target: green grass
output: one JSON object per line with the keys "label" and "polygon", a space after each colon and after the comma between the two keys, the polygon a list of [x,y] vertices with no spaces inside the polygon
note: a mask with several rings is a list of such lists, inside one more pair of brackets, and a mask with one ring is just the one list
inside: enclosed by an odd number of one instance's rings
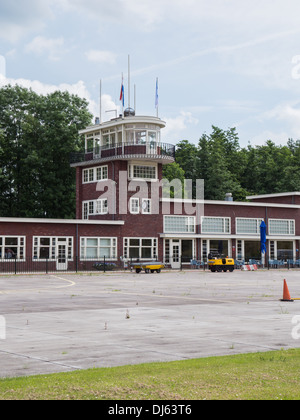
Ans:
{"label": "green grass", "polygon": [[259,353],[233,356],[217,357],[166,363],[158,363],[135,365],[113,368],[92,369],[67,373],[34,376],[0,380],[0,400],[10,399],[30,399],[63,400],[74,399],[78,400],[87,399],[112,400],[199,400],[203,399],[212,400],[259,400],[300,400],[300,349],[294,349],[275,352]]}

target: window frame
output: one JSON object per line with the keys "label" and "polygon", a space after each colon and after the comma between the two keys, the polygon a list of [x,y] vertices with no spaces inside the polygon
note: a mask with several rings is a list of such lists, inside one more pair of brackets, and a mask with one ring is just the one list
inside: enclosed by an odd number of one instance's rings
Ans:
{"label": "window frame", "polygon": [[[191,234],[196,233],[196,217],[194,216],[189,216],[169,215],[165,215],[164,218],[163,225],[164,223],[163,229],[164,233],[189,233]],[[180,226],[179,224],[177,229],[176,230],[176,225],[174,229],[170,228],[167,228],[167,220],[171,220],[169,219],[184,220],[185,218],[186,222],[183,224],[188,228],[184,230],[180,230]]]}
{"label": "window frame", "polygon": [[[295,236],[296,232],[296,220],[294,219],[273,219],[273,218],[268,220],[268,227],[269,235],[271,235],[276,236],[274,235],[283,236]],[[284,233],[276,231],[274,233],[274,227],[272,227],[272,223],[274,222],[278,222],[277,223],[283,222],[288,223],[288,233]]]}
{"label": "window frame", "polygon": [[[26,261],[26,236],[20,235],[1,235],[0,238],[0,261],[9,261],[13,259],[15,259],[21,261]],[[12,251],[12,248],[17,248],[17,253],[8,258],[6,256],[5,250],[7,249],[11,249]],[[12,244],[6,244],[6,239],[17,239],[17,243],[16,245]]]}
{"label": "window frame", "polygon": [[[110,257],[105,256],[105,261],[116,261],[118,253],[118,237],[91,237],[81,236],[80,239],[80,260],[85,261],[95,260],[99,260],[104,259],[104,256],[101,256],[101,249],[110,249]],[[90,248],[96,248],[96,256],[87,256],[87,250]],[[110,246],[105,246],[100,243],[104,240],[110,240]],[[94,246],[88,245],[88,240],[94,240],[98,243]]]}
{"label": "window frame", "polygon": [[88,220],[90,216],[105,215],[109,214],[108,203],[108,198],[104,198],[100,199],[84,201],[82,203],[82,219],[84,220]]}
{"label": "window frame", "polygon": [[[58,251],[58,246],[63,243],[66,247],[67,252],[66,253],[68,261],[73,261],[74,257],[74,238],[71,236],[49,236],[44,235],[42,236],[32,236],[32,257],[33,261],[39,262],[48,261],[55,261],[59,258]],[[49,248],[49,257],[40,257],[40,253],[42,248]],[[49,245],[41,244],[41,239],[49,239]]]}
{"label": "window frame", "polygon": [[[201,233],[206,234],[230,234],[231,232],[231,218],[229,217],[222,217],[206,216],[202,216],[201,219]],[[207,220],[208,222],[208,219],[213,221],[213,220],[217,221],[218,220],[222,222],[222,230],[217,230],[209,229],[205,230],[205,226],[204,222]]]}
{"label": "window frame", "polygon": [[96,167],[83,169],[82,174],[82,184],[87,184],[104,181],[108,180],[108,165],[101,165],[103,166],[98,166]]}
{"label": "window frame", "polygon": [[[138,163],[131,163],[129,164],[128,173],[128,178],[131,180],[142,180],[151,182],[152,181],[157,181],[158,179],[158,168],[157,163],[151,164],[144,163],[140,163],[136,162]],[[154,170],[154,177],[150,176],[145,176],[147,172],[136,175],[135,176],[137,169],[134,168],[139,168],[145,170],[149,168],[153,168],[151,169]]]}
{"label": "window frame", "polygon": [[[158,252],[158,238],[152,237],[126,237],[124,238],[123,239],[123,256],[125,259],[142,260],[150,261],[156,258],[157,258]],[[132,249],[138,249],[138,254],[139,255],[135,256],[130,255],[130,250]],[[150,249],[151,256],[147,257],[143,256],[143,250],[148,250]],[[151,241],[151,246],[147,245],[142,241]],[[132,241],[138,241],[139,243],[135,245],[130,243]]]}
{"label": "window frame", "polygon": [[[242,235],[240,234],[249,235],[260,235],[260,226],[262,222],[263,220],[264,222],[264,218],[253,218],[237,217],[236,220],[236,234]],[[243,231],[239,230],[239,228],[238,223],[243,221],[248,221],[248,222],[252,221],[256,221],[256,232]]]}

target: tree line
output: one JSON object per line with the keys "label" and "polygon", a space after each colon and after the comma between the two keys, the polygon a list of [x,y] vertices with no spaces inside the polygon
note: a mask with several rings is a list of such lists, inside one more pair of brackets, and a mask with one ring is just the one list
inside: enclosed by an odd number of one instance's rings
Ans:
{"label": "tree line", "polygon": [[[83,150],[84,143],[77,132],[91,124],[92,116],[88,110],[88,102],[75,95],[59,91],[46,95],[38,95],[30,89],[9,85],[0,89],[0,217],[74,218],[76,199],[75,170],[69,166],[70,153]],[[270,139],[262,146],[254,146],[240,147],[238,134],[235,128],[224,130],[214,126],[210,134],[204,133],[196,145],[184,139],[176,145],[176,163],[164,166],[164,177],[170,180],[175,178],[193,180],[195,185],[196,179],[205,179],[205,199],[224,200],[225,194],[231,192],[235,200],[245,200],[247,195],[275,193],[293,191],[300,191],[300,140],[289,139],[285,146],[277,146]]]}
{"label": "tree line", "polygon": [[201,136],[197,145],[191,143],[187,140],[183,140],[177,144],[176,153],[176,163],[165,169],[164,174],[170,181],[173,175],[193,180],[195,185],[195,179],[205,179],[205,200],[224,200],[226,193],[232,193],[235,201],[245,201],[248,195],[267,194],[285,192],[300,191],[300,140],[287,139],[287,145],[277,145],[269,139],[264,145],[241,147],[236,128],[224,130],[212,125],[212,132]]}
{"label": "tree line", "polygon": [[56,92],[46,95],[38,95],[30,89],[9,85],[0,89],[0,217],[71,218],[75,216],[75,176],[74,169],[70,168],[69,153],[82,150],[82,143],[78,135],[78,130],[82,129],[91,123],[92,116],[88,111],[88,102],[66,92]]}

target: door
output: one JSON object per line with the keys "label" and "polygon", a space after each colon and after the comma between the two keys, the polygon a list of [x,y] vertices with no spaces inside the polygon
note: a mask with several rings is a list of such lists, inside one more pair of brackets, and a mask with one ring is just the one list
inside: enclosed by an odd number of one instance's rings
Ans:
{"label": "door", "polygon": [[67,252],[67,248],[66,244],[58,244],[58,256],[57,261],[56,268],[58,271],[62,271],[67,270],[68,266]]}
{"label": "door", "polygon": [[180,269],[181,265],[181,244],[179,240],[177,241],[173,240],[172,242],[171,251],[171,265],[172,269]]}

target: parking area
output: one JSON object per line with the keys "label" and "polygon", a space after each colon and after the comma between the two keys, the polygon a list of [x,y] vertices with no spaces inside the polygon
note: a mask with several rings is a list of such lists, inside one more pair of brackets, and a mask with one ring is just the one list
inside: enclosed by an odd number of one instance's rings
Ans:
{"label": "parking area", "polygon": [[0,318],[2,322],[2,334],[0,333],[0,376],[5,377],[33,375],[100,367],[107,367],[132,364],[178,360],[240,353],[276,350],[299,347],[300,343],[293,331],[298,331],[295,316],[300,316],[300,301],[290,302],[280,302],[283,295],[283,280],[286,279],[292,298],[300,298],[300,271],[276,270],[250,272],[238,271],[231,273],[211,273],[206,271],[193,270],[189,271],[164,271],[159,274],[109,272],[94,274],[68,274],[13,276],[0,276]]}

